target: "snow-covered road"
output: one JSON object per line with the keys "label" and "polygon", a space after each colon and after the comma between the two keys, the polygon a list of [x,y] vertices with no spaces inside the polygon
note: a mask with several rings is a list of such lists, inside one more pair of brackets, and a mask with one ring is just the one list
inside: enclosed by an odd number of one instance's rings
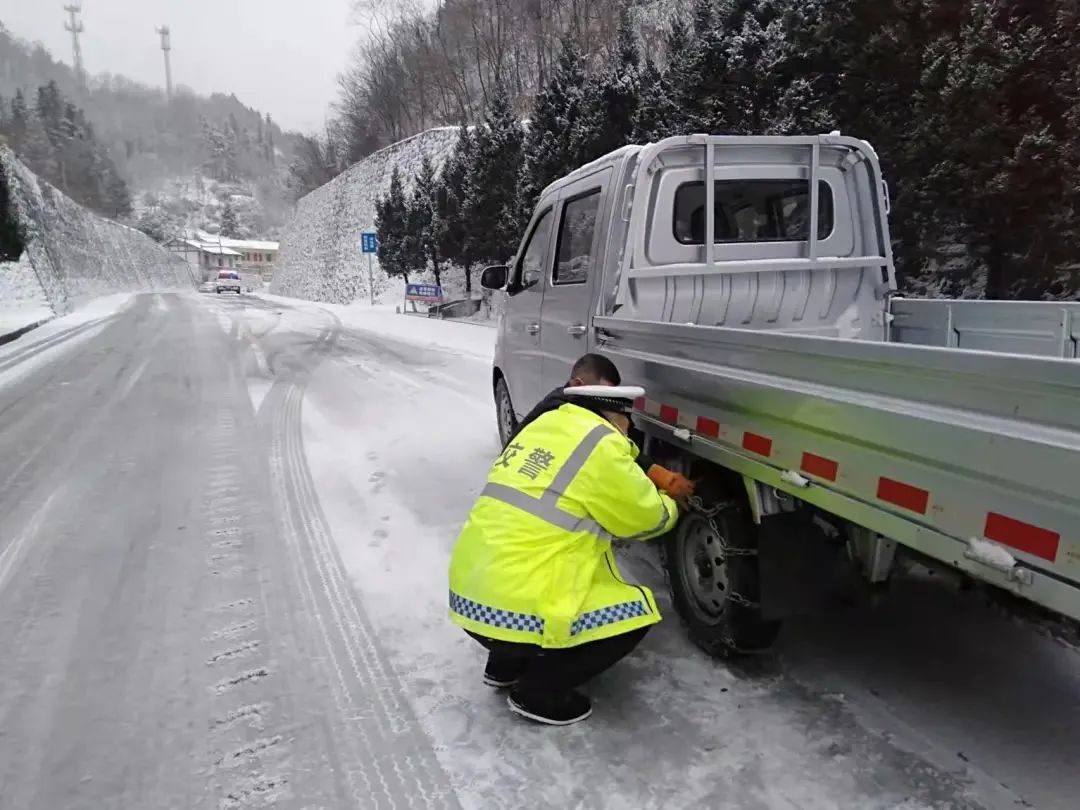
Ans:
{"label": "snow-covered road", "polygon": [[[776,655],[737,667],[709,660],[686,641],[671,608],[635,655],[591,686],[597,712],[589,722],[565,729],[537,728],[509,714],[501,696],[481,684],[482,650],[446,620],[446,567],[451,545],[497,451],[490,387],[491,328],[277,299],[144,295],[117,314],[36,351],[33,332],[0,354],[0,808],[354,807],[579,808],[1072,808],[1080,791],[1080,660],[1075,652],[931,582],[902,582],[888,604],[789,625]],[[665,593],[651,548],[632,552],[625,568]]]}

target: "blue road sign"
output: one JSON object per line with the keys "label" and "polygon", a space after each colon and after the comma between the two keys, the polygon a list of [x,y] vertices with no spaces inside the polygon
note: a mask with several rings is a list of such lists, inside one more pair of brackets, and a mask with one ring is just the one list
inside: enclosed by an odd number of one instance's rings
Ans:
{"label": "blue road sign", "polygon": [[362,232],[361,237],[361,241],[362,253],[367,254],[378,253],[378,240],[376,232]]}

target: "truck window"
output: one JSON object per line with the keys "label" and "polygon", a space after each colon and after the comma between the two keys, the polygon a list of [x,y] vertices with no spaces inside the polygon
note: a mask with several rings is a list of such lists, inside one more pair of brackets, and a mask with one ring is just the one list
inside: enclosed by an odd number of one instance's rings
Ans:
{"label": "truck window", "polygon": [[548,208],[537,221],[530,236],[515,274],[515,282],[513,286],[515,292],[519,292],[535,285],[543,275],[548,264],[549,255],[550,233],[552,225],[552,210]]}
{"label": "truck window", "polygon": [[592,262],[592,253],[596,224],[600,201],[600,188],[565,202],[558,236],[557,259],[553,275],[553,285],[586,283]]}
{"label": "truck window", "polygon": [[[788,180],[739,180],[715,180],[714,234],[716,243],[791,241],[804,241],[808,239],[810,202],[808,181],[796,179]],[[705,187],[702,181],[683,183],[676,191],[673,226],[675,238],[682,244],[703,245],[705,237]],[[819,181],[819,209],[818,240],[824,240],[832,233],[834,225],[834,208],[831,188],[827,182]]]}

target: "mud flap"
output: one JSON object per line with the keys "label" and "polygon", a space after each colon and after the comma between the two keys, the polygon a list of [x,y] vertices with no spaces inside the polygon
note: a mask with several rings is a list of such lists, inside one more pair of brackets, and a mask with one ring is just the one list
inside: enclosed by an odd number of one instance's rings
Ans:
{"label": "mud flap", "polygon": [[822,610],[836,591],[839,571],[842,565],[842,545],[830,539],[808,515],[799,511],[768,516],[757,527],[758,541],[761,613],[766,620],[774,620],[800,614],[813,613]]}

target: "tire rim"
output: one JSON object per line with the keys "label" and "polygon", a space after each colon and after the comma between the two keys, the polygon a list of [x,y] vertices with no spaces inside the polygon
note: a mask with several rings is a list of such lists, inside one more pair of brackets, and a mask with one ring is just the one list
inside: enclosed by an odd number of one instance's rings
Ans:
{"label": "tire rim", "polygon": [[690,514],[684,518],[678,529],[681,553],[679,573],[684,585],[684,589],[692,598],[692,609],[705,622],[716,623],[721,619],[726,605],[729,586],[726,563],[721,556],[723,537],[718,535],[708,520],[697,514]]}
{"label": "tire rim", "polygon": [[498,389],[498,402],[499,424],[501,436],[500,437],[505,444],[513,431],[513,415],[508,393],[504,382],[500,382]]}

